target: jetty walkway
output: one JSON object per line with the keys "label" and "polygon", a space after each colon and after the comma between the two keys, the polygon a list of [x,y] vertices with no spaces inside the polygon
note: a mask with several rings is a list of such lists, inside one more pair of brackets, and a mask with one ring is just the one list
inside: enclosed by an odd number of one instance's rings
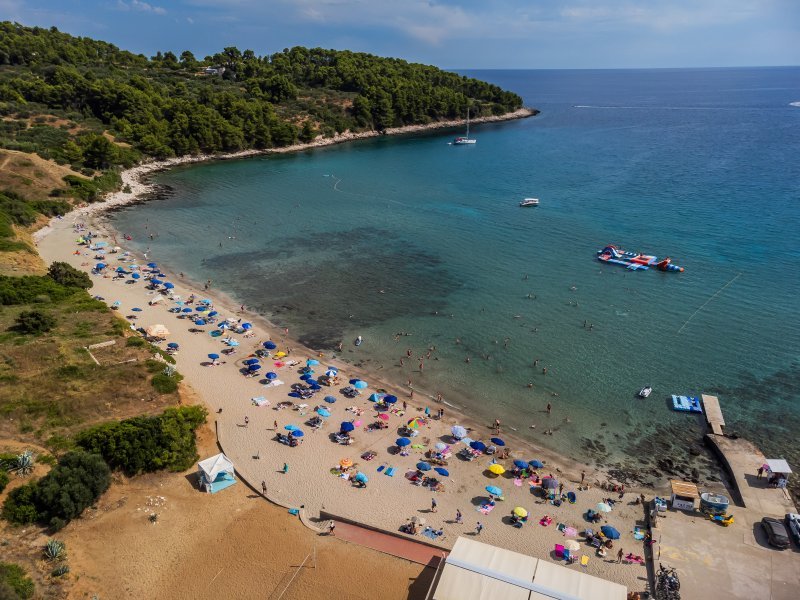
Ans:
{"label": "jetty walkway", "polygon": [[654,548],[654,561],[677,569],[681,583],[681,596],[687,598],[706,598],[788,600],[800,597],[800,549],[793,543],[791,548],[783,551],[770,547],[760,524],[761,519],[766,516],[782,519],[787,512],[798,512],[786,490],[768,487],[766,476],[758,480],[757,469],[766,461],[763,453],[751,442],[742,438],[729,437],[724,434],[725,423],[718,399],[712,396],[703,396],[704,412],[709,431],[705,436],[706,443],[715,452],[730,476],[731,490],[718,490],[733,497],[729,513],[734,516],[734,523],[727,528],[709,520],[698,512],[691,513],[670,509],[665,514],[660,512],[653,538],[658,542]]}

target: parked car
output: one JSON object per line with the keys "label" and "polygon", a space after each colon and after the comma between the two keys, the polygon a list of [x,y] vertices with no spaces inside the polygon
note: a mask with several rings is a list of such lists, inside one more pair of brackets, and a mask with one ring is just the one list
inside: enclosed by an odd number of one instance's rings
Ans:
{"label": "parked car", "polygon": [[800,514],[793,513],[789,513],[785,515],[786,526],[787,528],[797,544],[800,546]]}
{"label": "parked car", "polygon": [[784,549],[790,547],[790,541],[786,529],[781,521],[777,519],[769,517],[763,517],[761,523],[762,527],[768,536],[769,544],[777,548]]}

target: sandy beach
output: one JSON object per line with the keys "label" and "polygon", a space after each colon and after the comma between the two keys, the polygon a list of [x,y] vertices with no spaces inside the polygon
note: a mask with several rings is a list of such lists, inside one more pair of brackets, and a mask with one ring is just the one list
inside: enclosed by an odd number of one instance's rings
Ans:
{"label": "sandy beach", "polygon": [[[428,419],[419,427],[406,456],[395,454],[399,428],[412,418],[423,417],[426,405],[433,415],[442,405],[409,400],[410,390],[397,382],[383,382],[368,373],[340,362],[333,356],[316,356],[256,315],[244,313],[222,294],[182,283],[180,277],[169,277],[175,285],[173,293],[186,300],[193,292],[197,298],[212,300],[221,320],[228,316],[254,324],[248,337],[232,334],[239,344],[234,355],[224,356],[222,339],[209,336],[215,325],[196,327],[193,322],[167,310],[177,305],[166,299],[150,306],[149,301],[164,295],[146,288],[144,281],[130,284],[107,275],[93,275],[92,293],[111,303],[118,302],[121,317],[134,317],[137,328],[163,323],[170,331],[168,341],[178,343],[177,368],[208,406],[221,446],[234,463],[239,476],[258,489],[264,481],[271,499],[284,506],[303,507],[310,520],[325,525],[319,517],[322,511],[395,532],[412,517],[423,517],[429,526],[444,531],[442,538],[423,540],[448,548],[459,535],[474,535],[478,521],[483,525],[480,540],[543,558],[554,558],[554,547],[576,537],[559,532],[559,523],[578,531],[611,523],[622,534],[604,559],[583,542],[577,554],[590,556],[585,571],[623,584],[634,590],[644,587],[645,566],[615,562],[618,549],[642,556],[643,542],[634,540],[633,531],[643,514],[633,489],[622,498],[597,486],[606,479],[603,473],[586,472],[589,489],[579,489],[580,467],[520,442],[506,431],[500,433],[511,453],[507,460],[483,455],[468,463],[455,455],[465,444],[452,442],[451,427],[458,423],[468,428],[471,439],[487,441],[494,434],[486,424],[473,423],[446,407],[443,419]],[[114,233],[105,230],[98,213],[105,203],[54,221],[47,234],[39,236],[38,249],[46,262],[65,261],[87,272],[98,262],[85,246],[77,246],[74,225],[81,222],[107,242]],[[370,384],[356,399],[346,399],[336,387],[324,388],[308,401],[287,397],[291,385],[298,382],[307,359],[321,360],[317,375],[328,366],[339,367],[343,384],[355,377]],[[577,501],[556,506],[544,500],[532,482],[509,477],[513,459],[545,461],[539,475],[553,474],[563,485],[563,493],[575,492]],[[443,487],[438,493],[413,484],[405,477],[438,441],[451,445],[452,456],[447,462],[448,477],[438,477]],[[275,341],[278,351],[291,352],[283,361],[264,359],[264,371],[275,371],[284,385],[266,388],[261,377],[245,377],[243,362],[267,340]],[[387,429],[366,431],[367,426],[379,420],[368,395],[379,388],[398,395],[397,414],[388,413]],[[350,459],[369,480],[366,488],[358,489],[334,471],[341,459]],[[275,441],[277,432],[285,433],[286,425],[300,426],[306,434],[300,447],[289,447]],[[608,497],[617,503],[598,525],[590,525],[582,515]],[[354,443],[346,447],[331,440],[342,422],[355,422]],[[304,424],[321,404],[332,413],[318,432]],[[487,485],[501,486],[503,497],[489,513],[478,509],[489,500]],[[528,522],[520,530],[509,525],[511,510],[518,506],[530,512]],[[122,259],[122,251],[107,256],[108,270],[131,263],[132,255]],[[275,409],[283,400],[309,404],[306,409]],[[493,459],[510,471],[499,477],[488,472]],[[270,405],[257,408],[251,399],[264,396]],[[208,354],[220,354],[222,363],[212,367]],[[336,403],[323,402],[324,395],[334,395]],[[361,456],[372,451],[376,457],[366,462]],[[545,527],[539,523],[547,515],[553,522]],[[456,523],[456,510],[463,514],[463,523]],[[142,266],[149,262],[142,257],[137,262]],[[206,330],[192,334],[190,328]],[[394,476],[384,474],[393,467]],[[409,403],[403,414],[403,400]]]}

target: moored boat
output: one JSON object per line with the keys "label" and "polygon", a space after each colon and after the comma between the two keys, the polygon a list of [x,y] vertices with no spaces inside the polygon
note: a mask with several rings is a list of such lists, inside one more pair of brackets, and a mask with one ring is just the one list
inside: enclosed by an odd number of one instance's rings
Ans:
{"label": "moored boat", "polygon": [[519,205],[521,207],[534,207],[539,205],[539,200],[536,198],[526,198],[520,202]]}
{"label": "moored boat", "polygon": [[641,398],[647,398],[652,392],[652,387],[650,386],[645,386],[639,391],[638,396]]}

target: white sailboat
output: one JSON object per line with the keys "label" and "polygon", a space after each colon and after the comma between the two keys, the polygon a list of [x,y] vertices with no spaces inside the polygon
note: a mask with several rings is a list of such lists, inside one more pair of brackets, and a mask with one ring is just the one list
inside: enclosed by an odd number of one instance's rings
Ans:
{"label": "white sailboat", "polygon": [[474,144],[478,141],[475,139],[471,139],[469,136],[469,109],[467,110],[466,129],[466,135],[462,137],[456,137],[451,144],[456,145],[461,145]]}

